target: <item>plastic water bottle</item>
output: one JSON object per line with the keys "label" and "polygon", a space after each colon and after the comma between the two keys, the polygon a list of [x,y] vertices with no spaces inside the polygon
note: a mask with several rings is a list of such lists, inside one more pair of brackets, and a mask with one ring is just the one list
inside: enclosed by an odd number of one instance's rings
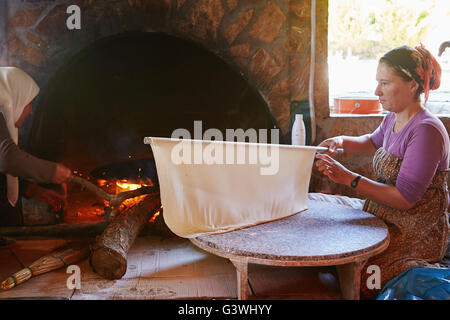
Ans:
{"label": "plastic water bottle", "polygon": [[305,125],[303,121],[303,115],[301,114],[296,114],[292,129],[292,142],[291,140],[292,145],[305,145],[306,136],[306,132]]}

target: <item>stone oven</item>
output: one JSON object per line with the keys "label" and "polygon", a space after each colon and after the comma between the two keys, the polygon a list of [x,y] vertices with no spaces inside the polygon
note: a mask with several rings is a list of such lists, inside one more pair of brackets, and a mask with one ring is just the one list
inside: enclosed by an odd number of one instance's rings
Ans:
{"label": "stone oven", "polygon": [[[153,180],[151,149],[142,142],[145,136],[169,137],[176,128],[185,128],[192,132],[194,120],[201,120],[203,128],[280,129],[280,143],[290,143],[290,130],[295,107],[308,102],[311,55],[311,4],[309,0],[113,0],[4,0],[0,5],[0,64],[20,67],[34,77],[42,90],[33,104],[34,112],[20,136],[21,147],[37,156],[62,163],[82,174],[100,179],[103,173],[108,179],[124,180],[139,183],[146,179]],[[103,204],[88,200],[90,196],[73,187],[69,191],[69,208],[60,219],[36,219],[36,225],[75,221],[86,211],[95,213],[82,221],[98,222],[103,220]],[[326,28],[322,22],[317,30],[319,40],[316,45],[316,74],[326,77]],[[80,29],[69,29],[67,22],[72,14],[67,8],[74,5],[79,8]],[[327,100],[327,86],[316,80],[315,100],[318,105]],[[326,21],[328,1],[318,1],[316,12],[321,21]],[[316,116],[321,118],[323,111],[316,110]],[[39,211],[35,203],[30,211]]]}

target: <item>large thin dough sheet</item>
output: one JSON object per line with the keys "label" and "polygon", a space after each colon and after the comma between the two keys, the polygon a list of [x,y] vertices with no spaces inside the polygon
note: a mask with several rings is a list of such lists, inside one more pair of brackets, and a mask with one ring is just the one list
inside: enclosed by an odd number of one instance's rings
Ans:
{"label": "large thin dough sheet", "polygon": [[[286,217],[306,209],[306,201],[315,152],[316,148],[284,145],[272,145],[232,142],[158,138],[149,137],[145,140],[150,143],[156,163],[165,222],[170,229],[180,237],[191,238],[203,235],[230,231]],[[233,147],[235,158],[234,164],[208,164],[205,158],[198,164],[194,164],[194,150],[226,150]],[[272,168],[265,162],[249,163],[249,156],[244,164],[237,163],[237,152],[245,149],[246,155],[256,151],[272,155]],[[192,153],[191,163],[176,164],[181,160],[177,156],[184,153],[174,152],[189,147]],[[274,161],[278,162],[277,169]]]}

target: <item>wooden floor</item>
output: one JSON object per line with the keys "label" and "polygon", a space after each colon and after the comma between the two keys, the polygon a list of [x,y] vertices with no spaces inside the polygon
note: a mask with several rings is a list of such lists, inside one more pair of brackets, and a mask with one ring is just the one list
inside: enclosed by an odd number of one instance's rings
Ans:
{"label": "wooden floor", "polygon": [[[77,263],[81,270],[81,289],[68,289],[66,283],[71,274],[66,273],[66,267],[33,278],[9,291],[0,291],[0,299],[45,297],[55,299],[83,300],[88,299],[194,299],[237,299],[235,268],[229,260],[212,255],[197,248],[186,239],[175,237],[138,237],[128,255],[128,267],[125,276],[119,280],[105,280],[91,270],[88,259]],[[314,299],[327,300],[341,299],[338,279],[334,267],[313,267],[309,268],[289,267],[274,267],[249,264],[249,273],[250,299]],[[15,243],[12,247],[0,249],[0,281],[59,246],[66,244],[68,240],[22,240]]]}

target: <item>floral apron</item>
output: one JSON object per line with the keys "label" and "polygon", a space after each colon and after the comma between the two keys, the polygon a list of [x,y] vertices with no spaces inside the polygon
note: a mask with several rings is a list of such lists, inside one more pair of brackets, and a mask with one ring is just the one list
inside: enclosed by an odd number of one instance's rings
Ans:
{"label": "floral apron", "polygon": [[[363,210],[382,219],[388,227],[390,236],[390,244],[384,252],[369,259],[366,265],[362,270],[361,281],[361,298],[374,298],[380,291],[367,289],[366,281],[371,274],[366,272],[366,268],[371,265],[376,265],[380,267],[381,277],[381,288],[392,278],[413,266],[433,266],[429,263],[439,262],[443,258],[447,247],[449,226],[446,212],[447,206],[448,191],[447,187],[448,171],[437,171],[423,197],[410,210],[400,210],[369,200],[365,201]],[[373,161],[373,166],[378,182],[395,185],[403,159],[392,155],[383,148],[379,148],[375,154]]]}

